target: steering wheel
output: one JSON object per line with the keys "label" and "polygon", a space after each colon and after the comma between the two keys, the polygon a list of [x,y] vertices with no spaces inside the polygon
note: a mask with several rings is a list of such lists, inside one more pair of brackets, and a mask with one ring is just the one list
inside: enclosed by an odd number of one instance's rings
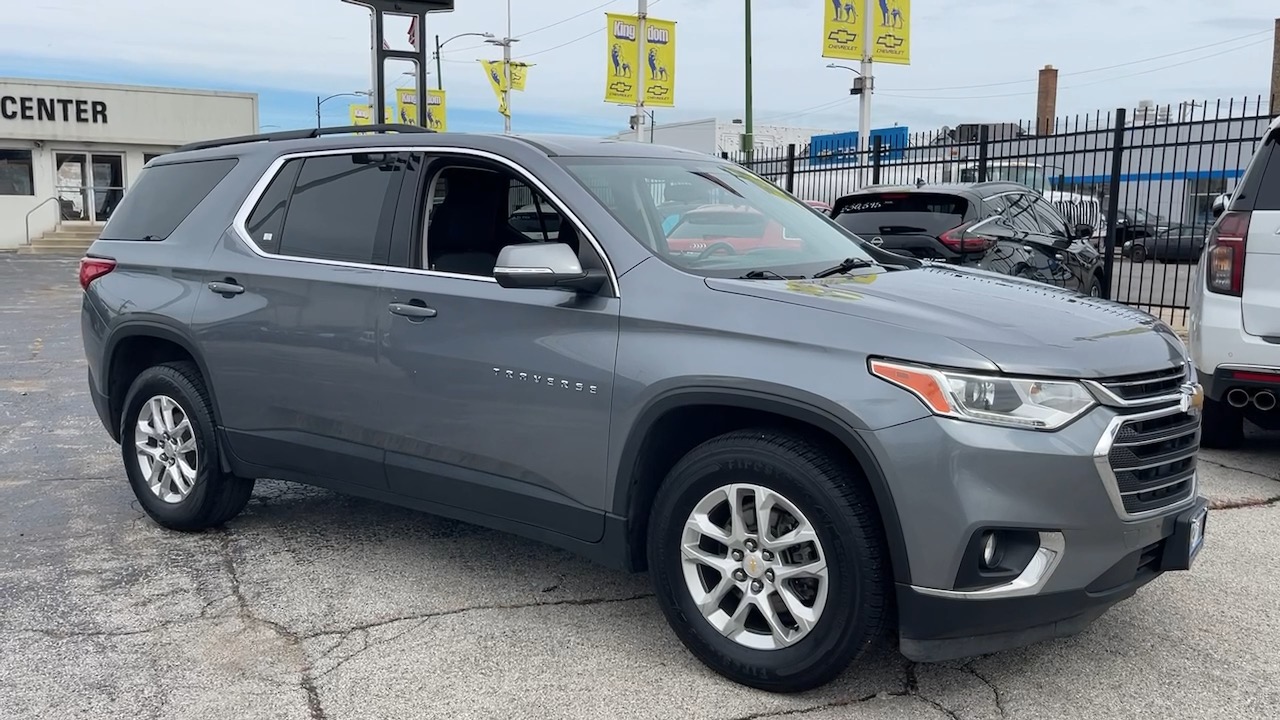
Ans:
{"label": "steering wheel", "polygon": [[719,251],[723,251],[726,255],[737,255],[736,251],[733,246],[725,242],[714,242],[702,251],[695,260],[699,261],[704,260]]}

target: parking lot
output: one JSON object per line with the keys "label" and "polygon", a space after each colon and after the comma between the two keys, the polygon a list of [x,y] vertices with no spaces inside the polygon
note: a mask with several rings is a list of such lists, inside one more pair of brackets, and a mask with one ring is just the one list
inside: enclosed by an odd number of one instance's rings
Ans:
{"label": "parking lot", "polygon": [[[1119,301],[1144,307],[1183,306],[1188,305],[1190,284],[1195,277],[1196,267],[1195,263],[1179,262],[1164,263],[1154,260],[1148,260],[1142,263],[1134,263],[1117,254],[1112,280],[1112,298]],[[1182,311],[1178,311],[1178,317],[1182,316]]]}
{"label": "parking lot", "polygon": [[1214,501],[1204,550],[1192,571],[1162,577],[1073,638],[962,662],[918,666],[881,647],[827,688],[796,696],[776,696],[734,685],[707,670],[679,645],[651,597],[647,578],[606,570],[557,549],[464,524],[290,483],[261,481],[247,510],[222,530],[191,535],[162,530],[142,515],[125,480],[119,456],[92,410],[85,382],[74,258],[0,255],[0,689],[0,718],[427,718],[985,718],[1280,717],[1280,436],[1253,433],[1242,451],[1202,454],[1202,491]]}

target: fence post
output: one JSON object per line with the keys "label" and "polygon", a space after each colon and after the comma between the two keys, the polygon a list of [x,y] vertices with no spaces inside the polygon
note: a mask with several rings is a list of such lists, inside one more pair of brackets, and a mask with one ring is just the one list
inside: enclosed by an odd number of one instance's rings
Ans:
{"label": "fence post", "polygon": [[785,185],[785,190],[789,193],[793,192],[796,154],[796,147],[794,143],[788,143],[786,150]]}
{"label": "fence post", "polygon": [[722,159],[728,160],[729,158],[729,153],[726,151],[721,151],[720,155]]}
{"label": "fence post", "polygon": [[979,128],[978,170],[977,178],[978,182],[986,182],[988,170],[989,133],[990,127],[986,124],[982,124]]}
{"label": "fence post", "polygon": [[1115,258],[1116,230],[1119,207],[1120,186],[1124,148],[1124,134],[1126,126],[1126,108],[1117,108],[1115,115],[1115,124],[1112,143],[1112,153],[1108,192],[1108,202],[1105,221],[1107,230],[1105,238],[1104,261],[1104,281],[1102,291],[1102,298],[1111,299]]}
{"label": "fence post", "polygon": [[873,139],[872,175],[871,184],[877,185],[881,182],[882,148],[883,137],[877,135]]}

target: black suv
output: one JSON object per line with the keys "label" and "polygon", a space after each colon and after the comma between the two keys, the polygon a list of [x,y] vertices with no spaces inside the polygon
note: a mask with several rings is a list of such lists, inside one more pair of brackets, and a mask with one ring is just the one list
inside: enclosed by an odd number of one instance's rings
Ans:
{"label": "black suv", "polygon": [[922,259],[973,266],[1003,274],[1017,276],[1071,289],[1096,297],[1102,296],[1103,278],[1099,253],[1087,242],[1094,229],[1085,223],[1071,228],[1049,201],[1026,186],[1005,182],[987,182],[908,186],[872,186],[836,200],[831,213],[837,223],[886,250]]}

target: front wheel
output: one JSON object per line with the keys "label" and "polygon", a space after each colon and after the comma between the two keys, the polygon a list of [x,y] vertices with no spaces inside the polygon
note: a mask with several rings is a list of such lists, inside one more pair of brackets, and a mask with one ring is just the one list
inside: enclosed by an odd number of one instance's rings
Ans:
{"label": "front wheel", "polygon": [[856,469],[830,449],[800,436],[765,430],[746,430],[725,434],[696,447],[672,469],[659,492],[650,518],[648,551],[649,567],[659,602],[673,630],[690,651],[713,670],[741,684],[776,692],[796,692],[814,688],[833,679],[878,638],[885,624],[891,587],[881,525],[873,499]]}
{"label": "front wheel", "polygon": [[222,473],[214,422],[208,393],[196,366],[188,362],[175,362],[147,368],[137,377],[126,396],[121,425],[121,446],[127,477],[143,510],[158,524],[175,530],[199,530],[221,525],[241,511],[249,500],[255,481]]}
{"label": "front wheel", "polygon": [[1148,255],[1145,246],[1135,244],[1131,252],[1130,258],[1133,263],[1144,263]]}
{"label": "front wheel", "polygon": [[1101,298],[1103,294],[1102,291],[1102,281],[1098,276],[1092,275],[1087,289],[1087,293],[1090,297],[1097,298]]}

